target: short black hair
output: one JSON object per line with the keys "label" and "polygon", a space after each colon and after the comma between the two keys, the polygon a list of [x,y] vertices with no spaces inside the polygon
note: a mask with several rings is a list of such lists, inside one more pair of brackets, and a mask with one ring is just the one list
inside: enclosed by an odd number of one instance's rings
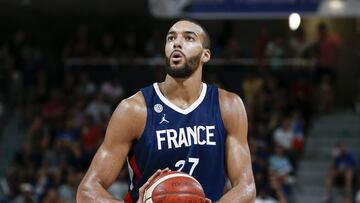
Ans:
{"label": "short black hair", "polygon": [[206,49],[210,49],[211,45],[211,43],[210,36],[207,30],[198,22],[194,20],[190,19],[181,19],[176,22],[184,21],[188,21],[189,22],[197,25],[203,30],[204,34],[204,39],[202,43],[203,47]]}

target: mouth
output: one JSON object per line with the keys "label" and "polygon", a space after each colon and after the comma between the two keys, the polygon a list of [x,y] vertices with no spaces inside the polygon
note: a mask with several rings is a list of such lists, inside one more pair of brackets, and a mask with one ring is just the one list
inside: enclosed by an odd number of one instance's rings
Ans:
{"label": "mouth", "polygon": [[171,55],[170,56],[171,61],[175,63],[178,63],[184,59],[182,58],[185,58],[184,54],[180,51],[173,51]]}

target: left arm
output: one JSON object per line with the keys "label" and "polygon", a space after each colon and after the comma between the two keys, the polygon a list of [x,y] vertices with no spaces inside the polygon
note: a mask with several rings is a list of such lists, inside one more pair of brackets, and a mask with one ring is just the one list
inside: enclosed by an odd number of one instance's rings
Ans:
{"label": "left arm", "polygon": [[247,117],[243,102],[240,97],[235,94],[219,89],[219,96],[221,113],[227,133],[227,138],[225,146],[225,157],[228,176],[233,187],[218,201],[228,203],[232,202],[237,203],[251,203],[255,202],[256,194],[255,184],[252,169],[250,154],[247,139],[247,129],[248,131]]}

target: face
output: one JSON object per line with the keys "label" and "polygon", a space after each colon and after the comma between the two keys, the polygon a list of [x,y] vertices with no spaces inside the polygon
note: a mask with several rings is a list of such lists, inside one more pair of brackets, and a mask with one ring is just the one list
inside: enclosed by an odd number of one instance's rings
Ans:
{"label": "face", "polygon": [[179,21],[172,26],[169,31],[166,37],[166,44],[165,48],[166,64],[166,73],[175,78],[186,78],[190,76],[198,69],[200,65],[207,62],[210,58],[210,52],[208,49],[204,49],[202,44],[205,35],[201,27],[193,23],[186,21]]}
{"label": "face", "polygon": [[287,129],[287,130],[291,128],[291,121],[292,123],[291,119],[287,118],[285,118],[282,123],[282,127],[285,129]]}
{"label": "face", "polygon": [[347,152],[346,145],[344,143],[341,143],[339,146],[339,151],[341,155],[347,154],[345,153]]}

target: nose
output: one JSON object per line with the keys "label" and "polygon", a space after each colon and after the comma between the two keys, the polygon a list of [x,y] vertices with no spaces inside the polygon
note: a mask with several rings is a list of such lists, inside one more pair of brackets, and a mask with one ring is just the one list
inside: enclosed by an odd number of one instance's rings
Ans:
{"label": "nose", "polygon": [[178,37],[174,40],[173,47],[175,49],[182,49],[182,39],[179,37]]}

